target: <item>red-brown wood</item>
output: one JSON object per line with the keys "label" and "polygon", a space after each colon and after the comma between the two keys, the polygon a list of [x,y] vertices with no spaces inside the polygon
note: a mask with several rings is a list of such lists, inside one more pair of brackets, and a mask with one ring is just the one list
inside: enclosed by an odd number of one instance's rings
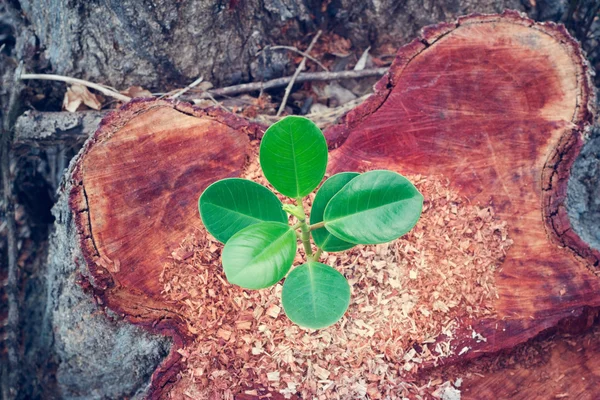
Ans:
{"label": "red-brown wood", "polygon": [[[456,362],[513,347],[559,324],[571,324],[576,328],[587,328],[589,312],[600,306],[600,282],[597,277],[600,254],[582,242],[572,230],[565,212],[566,186],[571,165],[578,154],[592,119],[593,96],[584,59],[578,46],[563,28],[553,24],[537,24],[510,11],[501,15],[464,17],[456,23],[425,28],[422,37],[401,48],[388,74],[376,86],[376,93],[325,133],[332,148],[330,172],[385,168],[408,174],[432,175],[448,178],[453,189],[477,205],[492,205],[501,219],[507,221],[513,243],[495,280],[499,294],[494,318],[462,322],[453,344],[456,355],[447,361]],[[177,349],[192,340],[174,305],[163,299],[159,278],[164,262],[181,240],[199,224],[196,200],[203,189],[213,181],[240,174],[247,157],[249,138],[257,138],[263,128],[216,110],[202,111],[186,104],[160,101],[136,101],[109,115],[85,148],[74,169],[71,203],[98,301],[146,328],[173,336],[176,341],[170,356],[154,375],[151,398],[165,394],[181,363]],[[473,329],[488,340],[478,343],[471,335]]]}
{"label": "red-brown wood", "polygon": [[584,335],[574,336],[558,336],[518,349],[513,354],[497,356],[485,362],[485,368],[481,368],[477,374],[465,373],[461,387],[461,400],[482,399],[515,400],[544,399],[561,399],[594,400],[600,398],[600,329],[597,325],[594,330]]}
{"label": "red-brown wood", "polygon": [[82,250],[92,276],[98,301],[126,317],[129,321],[173,337],[174,345],[168,358],[153,376],[154,393],[159,393],[178,370],[180,356],[177,352],[189,338],[184,321],[179,316],[173,304],[168,303],[161,294],[162,286],[159,278],[165,262],[182,239],[200,225],[197,208],[198,195],[213,181],[239,175],[246,161],[249,137],[257,134],[259,127],[217,110],[201,110],[182,103],[163,101],[135,101],[106,117],[98,130],[87,144],[73,172],[74,184],[70,200],[80,235]]}
{"label": "red-brown wood", "polygon": [[[493,206],[501,219],[508,222],[509,234],[514,243],[502,265],[496,281],[499,297],[495,305],[497,316],[477,321],[461,321],[464,332],[453,342],[458,354],[463,347],[470,350],[453,358],[463,360],[514,346],[557,324],[560,320],[581,316],[587,308],[600,306],[599,253],[582,242],[572,230],[565,209],[566,191],[570,168],[580,149],[592,118],[593,93],[584,59],[577,44],[562,27],[554,24],[536,24],[514,12],[507,12],[500,16],[473,16],[462,18],[455,24],[445,24],[424,29],[423,35],[400,50],[389,72],[376,86],[376,93],[363,104],[345,116],[341,122],[327,131],[326,135],[338,148],[332,155],[331,172],[369,168],[385,168],[408,174],[440,175],[449,179],[452,187],[475,204]],[[480,343],[471,337],[472,328],[488,340]]]}

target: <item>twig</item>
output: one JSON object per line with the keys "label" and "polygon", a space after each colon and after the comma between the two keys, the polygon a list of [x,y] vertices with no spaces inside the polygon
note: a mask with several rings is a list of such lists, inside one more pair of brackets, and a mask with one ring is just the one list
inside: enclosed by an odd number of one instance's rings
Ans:
{"label": "twig", "polygon": [[230,110],[222,104],[215,99],[210,93],[208,93],[209,99],[218,107],[228,112],[231,112],[231,110]]}
{"label": "twig", "polygon": [[[189,98],[185,98],[194,101],[210,98],[209,94],[216,97],[232,96],[244,93],[263,90],[267,90],[280,87],[285,86],[292,80],[292,76],[278,78],[264,82],[254,82],[215,89],[209,90]],[[386,73],[389,68],[384,68],[366,69],[359,71],[319,72],[302,73],[297,76],[295,80],[296,83],[311,81],[325,81],[362,78],[376,76],[380,76]]]}
{"label": "twig", "polygon": [[[289,95],[295,82],[297,78],[300,73],[304,68],[306,63],[307,57],[305,56],[300,63],[285,90],[284,96],[280,106],[277,112],[276,116],[280,116],[285,108]],[[308,47],[306,51],[307,55],[309,54],[317,40],[321,35],[323,31],[319,30],[314,37]]]}
{"label": "twig", "polygon": [[18,344],[19,330],[19,290],[17,272],[17,245],[16,228],[12,190],[12,184],[10,168],[11,152],[11,133],[17,110],[17,102],[20,86],[18,80],[23,67],[21,63],[15,71],[13,84],[10,92],[9,99],[3,114],[2,129],[0,140],[0,164],[3,186],[4,214],[7,226],[8,277],[6,283],[8,314],[6,332],[6,344],[8,359],[9,398],[16,398],[19,391],[20,361],[20,353]]}
{"label": "twig", "polygon": [[200,84],[203,80],[203,77],[200,77],[186,87],[180,90],[171,96],[172,99],[175,99],[186,93],[186,92]]}
{"label": "twig", "polygon": [[301,55],[309,60],[313,61],[315,63],[319,66],[325,71],[329,71],[328,68],[323,65],[320,61],[306,53],[292,46],[277,45],[275,46],[268,46],[263,50],[256,54],[258,55],[264,51],[273,50],[288,50],[296,53]]}
{"label": "twig", "polygon": [[[336,120],[349,111],[359,105],[370,96],[370,93],[359,98],[350,101],[344,105],[321,112],[307,114],[306,117],[310,119],[320,128],[323,129],[333,124]],[[260,115],[254,120],[257,122],[271,125],[272,124],[282,119],[282,117],[264,115]]]}
{"label": "twig", "polygon": [[59,75],[49,74],[22,74],[20,77],[21,80],[44,80],[59,81],[71,84],[79,84],[96,90],[107,96],[115,98],[121,101],[128,102],[132,99],[131,98],[101,85],[87,81],[75,78],[68,77]]}

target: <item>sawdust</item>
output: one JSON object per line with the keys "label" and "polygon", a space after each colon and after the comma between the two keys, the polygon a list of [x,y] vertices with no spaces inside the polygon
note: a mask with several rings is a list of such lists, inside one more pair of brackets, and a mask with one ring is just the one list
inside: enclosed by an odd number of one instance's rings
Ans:
{"label": "sawdust", "polygon": [[[236,393],[260,394],[263,388],[290,397],[327,399],[419,397],[425,395],[440,397],[449,390],[448,382],[418,387],[411,383],[411,378],[421,367],[438,365],[438,361],[461,351],[450,346],[454,331],[463,320],[493,316],[496,294],[494,277],[511,242],[507,235],[507,225],[495,216],[492,208],[472,205],[451,190],[446,179],[421,176],[408,176],[424,195],[425,201],[421,220],[411,232],[394,242],[372,246],[357,246],[348,252],[325,254],[321,261],[333,266],[345,275],[353,288],[350,308],[340,322],[326,329],[313,331],[294,326],[286,317],[280,303],[281,284],[259,291],[248,291],[227,283],[220,264],[221,245],[203,230],[187,238],[173,254],[173,260],[165,266],[161,279],[166,297],[180,304],[180,312],[187,317],[189,331],[197,337],[192,345],[180,351],[187,364],[174,391],[193,399],[212,398],[232,398]],[[267,184],[255,159],[247,165],[244,177]],[[295,265],[303,263],[303,255],[299,253]]]}

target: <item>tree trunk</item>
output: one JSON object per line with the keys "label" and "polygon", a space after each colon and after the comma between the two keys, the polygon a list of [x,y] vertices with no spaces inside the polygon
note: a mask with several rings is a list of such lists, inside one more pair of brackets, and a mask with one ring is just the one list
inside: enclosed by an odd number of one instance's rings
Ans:
{"label": "tree trunk", "polygon": [[[450,342],[451,351],[442,363],[464,366],[453,379],[471,371],[465,361],[511,349],[553,328],[568,327],[572,332],[588,329],[600,308],[599,252],[579,238],[586,236],[571,225],[566,209],[567,185],[574,162],[590,130],[594,108],[589,72],[579,47],[563,28],[553,24],[538,24],[511,12],[500,15],[468,17],[424,29],[422,37],[401,48],[388,74],[377,84],[375,94],[325,133],[332,150],[329,172],[386,168],[405,174],[447,178],[449,187],[470,203],[491,209],[500,220],[505,221],[512,244],[494,277],[499,297],[493,301],[493,314],[478,318],[457,317],[457,327]],[[220,111],[195,109],[185,103],[158,101],[135,101],[105,118],[70,170],[69,206],[80,239],[74,251],[63,246],[64,261],[76,254],[98,303],[135,324],[173,338],[170,354],[152,377],[149,397],[167,396],[182,365],[182,349],[198,338],[179,303],[167,300],[161,280],[163,267],[186,236],[201,227],[196,205],[198,196],[210,182],[240,174],[264,128]],[[468,381],[472,387],[490,387],[499,399],[509,397],[517,388],[495,383],[499,379],[511,379],[500,373],[490,376],[490,382]],[[146,379],[129,380],[128,392],[145,387]],[[419,373],[427,379],[436,373],[431,362]],[[544,384],[530,381],[523,366],[518,378],[529,385]],[[587,363],[591,356],[572,357],[573,362]],[[61,243],[70,236],[59,232],[53,241]],[[70,226],[66,215],[61,215],[58,227]],[[464,252],[469,253],[475,238],[464,244]],[[588,346],[589,355],[597,353],[597,346]],[[161,340],[153,338],[151,348],[156,349]],[[405,379],[414,379],[412,368]]]}
{"label": "tree trunk", "polygon": [[[27,354],[27,362],[46,366],[50,360],[50,370],[38,370],[38,378],[32,381],[41,385],[42,393],[35,392],[33,387],[24,389],[22,393],[28,393],[33,398],[94,399],[111,398],[144,398],[150,388],[150,379],[168,353],[172,345],[172,338],[151,333],[124,320],[121,316],[103,308],[101,298],[94,294],[95,289],[89,282],[94,280],[90,275],[80,248],[75,221],[69,207],[68,194],[72,189],[70,183],[66,183],[53,210],[56,219],[55,230],[50,239],[51,243],[46,267],[39,278],[43,283],[37,286],[36,290],[44,290],[37,296],[45,296],[38,304],[45,304],[45,309],[37,311],[43,315],[30,328],[33,342],[28,347],[36,351]],[[48,360],[51,355],[54,359]]]}
{"label": "tree trunk", "polygon": [[349,40],[357,53],[370,45],[386,54],[411,38],[425,25],[453,19],[460,15],[474,12],[491,13],[511,9],[524,10],[519,0],[498,0],[427,2],[412,0],[400,3],[392,0],[379,1],[343,0],[323,3],[318,1],[259,0],[145,1],[140,0],[75,2],[60,0],[20,0],[21,7],[46,50],[44,54],[55,72],[122,88],[132,85],[141,85],[147,88],[161,90],[188,84],[200,76],[218,86],[251,80],[260,81],[284,75],[292,69],[288,53],[277,51],[264,52],[260,57],[256,54],[267,45],[292,45],[299,42],[307,43],[319,27]]}

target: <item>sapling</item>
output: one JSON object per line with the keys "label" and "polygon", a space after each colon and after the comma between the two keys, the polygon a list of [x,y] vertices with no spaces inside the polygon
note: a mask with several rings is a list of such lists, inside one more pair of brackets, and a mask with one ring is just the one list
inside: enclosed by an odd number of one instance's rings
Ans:
{"label": "sapling", "polygon": [[[265,177],[278,192],[292,199],[292,204],[284,204],[267,188],[250,180],[235,178],[220,180],[209,186],[200,196],[199,207],[201,218],[208,232],[225,245],[222,252],[222,264],[227,280],[231,283],[247,289],[262,289],[273,285],[285,278],[282,290],[282,306],[289,319],[300,326],[315,329],[324,328],[338,321],[347,310],[350,300],[350,287],[345,277],[334,268],[318,261],[323,251],[334,252],[347,250],[358,244],[377,244],[391,241],[410,231],[419,219],[422,210],[423,196],[409,180],[397,173],[385,170],[376,170],[363,173],[345,172],[333,175],[323,183],[317,192],[308,218],[302,200],[319,186],[326,172],[328,153],[325,137],[319,128],[307,118],[290,116],[272,125],[264,134],[260,148],[260,164]],[[291,270],[296,254],[298,240],[302,243],[307,261]],[[313,240],[316,249],[313,253]]]}

